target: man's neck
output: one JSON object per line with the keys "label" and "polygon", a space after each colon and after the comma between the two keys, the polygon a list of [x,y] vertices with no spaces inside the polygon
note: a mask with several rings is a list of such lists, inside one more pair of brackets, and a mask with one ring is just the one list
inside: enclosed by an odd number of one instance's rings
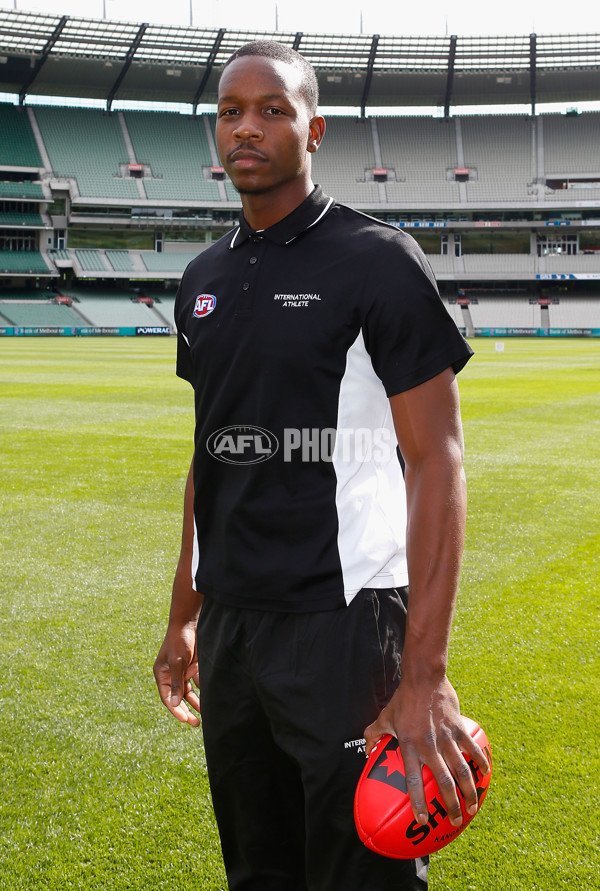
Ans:
{"label": "man's neck", "polygon": [[242,204],[245,220],[253,230],[262,230],[274,225],[294,211],[311,193],[315,187],[311,179],[306,181],[290,183],[288,186],[271,191],[258,194],[254,193],[245,193],[241,195]]}

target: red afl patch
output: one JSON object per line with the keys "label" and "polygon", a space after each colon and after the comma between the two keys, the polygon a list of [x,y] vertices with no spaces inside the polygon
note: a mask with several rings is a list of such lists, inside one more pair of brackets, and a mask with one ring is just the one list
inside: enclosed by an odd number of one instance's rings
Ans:
{"label": "red afl patch", "polygon": [[213,311],[216,305],[216,298],[214,295],[206,294],[197,295],[193,312],[193,316],[197,318],[205,317]]}

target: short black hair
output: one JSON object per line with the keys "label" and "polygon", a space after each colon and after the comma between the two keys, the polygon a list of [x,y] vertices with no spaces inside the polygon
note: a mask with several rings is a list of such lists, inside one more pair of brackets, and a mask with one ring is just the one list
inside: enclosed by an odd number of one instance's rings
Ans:
{"label": "short black hair", "polygon": [[238,58],[246,56],[258,56],[284,62],[293,66],[302,73],[302,80],[300,91],[312,116],[316,115],[319,99],[319,88],[315,70],[305,57],[287,45],[271,40],[257,40],[245,44],[238,48],[229,58],[225,64],[223,70]]}

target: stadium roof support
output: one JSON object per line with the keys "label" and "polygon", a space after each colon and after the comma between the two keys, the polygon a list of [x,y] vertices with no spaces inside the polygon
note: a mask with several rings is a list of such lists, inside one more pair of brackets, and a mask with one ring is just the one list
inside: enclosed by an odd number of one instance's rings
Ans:
{"label": "stadium roof support", "polygon": [[193,108],[193,115],[196,116],[197,111],[197,107],[207,84],[209,80],[225,34],[225,29],[221,28],[218,32],[207,60],[205,71],[198,89],[195,94],[192,102]]}
{"label": "stadium roof support", "polygon": [[361,116],[363,119],[366,115],[366,108],[372,81],[373,75],[373,71],[380,37],[377,34],[372,37],[371,47],[369,55],[365,80],[361,101]]}
{"label": "stadium roof support", "polygon": [[450,45],[448,59],[448,66],[446,82],[446,86],[444,106],[444,117],[448,118],[450,114],[450,108],[454,79],[454,72],[456,55],[457,37],[456,35],[452,35],[450,39]]}
{"label": "stadium roof support", "polygon": [[143,23],[140,27],[136,36],[127,54],[125,62],[107,98],[107,111],[110,112],[115,96],[129,69],[133,61],[136,52],[143,38],[148,26],[147,23]]}
{"label": "stadium roof support", "polygon": [[536,109],[537,74],[537,37],[535,33],[530,34],[530,93],[531,113],[535,117]]}
{"label": "stadium roof support", "polygon": [[19,104],[23,105],[26,96],[29,90],[45,63],[52,49],[58,40],[68,20],[68,16],[62,16],[56,27],[46,43],[33,67],[33,71],[27,81],[23,84],[19,93]]}

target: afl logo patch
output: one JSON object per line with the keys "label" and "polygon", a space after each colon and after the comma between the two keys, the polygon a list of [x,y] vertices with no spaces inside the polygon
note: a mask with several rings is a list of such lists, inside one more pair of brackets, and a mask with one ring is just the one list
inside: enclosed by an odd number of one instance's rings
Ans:
{"label": "afl logo patch", "polygon": [[216,298],[214,295],[206,294],[202,294],[198,296],[197,295],[193,312],[193,317],[200,318],[207,316],[215,309],[216,303]]}
{"label": "afl logo patch", "polygon": [[274,434],[263,428],[250,425],[236,425],[219,429],[210,435],[206,443],[207,450],[213,457],[222,462],[230,464],[243,464],[248,465],[261,463],[269,459],[278,451],[279,445],[278,441]]}

